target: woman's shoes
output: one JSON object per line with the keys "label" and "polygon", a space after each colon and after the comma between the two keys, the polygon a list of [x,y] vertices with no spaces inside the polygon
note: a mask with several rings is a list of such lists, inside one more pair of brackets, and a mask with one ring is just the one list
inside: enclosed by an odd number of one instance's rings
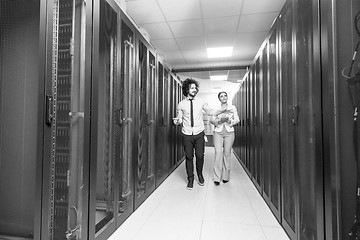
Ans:
{"label": "woman's shoes", "polygon": [[[220,182],[216,181],[214,181],[215,186],[219,186]],[[222,180],[223,183],[226,183],[230,180]]]}

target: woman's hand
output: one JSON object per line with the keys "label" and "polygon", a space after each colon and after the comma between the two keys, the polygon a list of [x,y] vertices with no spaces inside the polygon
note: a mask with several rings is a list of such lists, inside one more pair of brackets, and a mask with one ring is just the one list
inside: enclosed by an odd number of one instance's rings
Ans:
{"label": "woman's hand", "polygon": [[229,122],[229,117],[227,116],[222,116],[219,121],[221,123],[225,123]]}

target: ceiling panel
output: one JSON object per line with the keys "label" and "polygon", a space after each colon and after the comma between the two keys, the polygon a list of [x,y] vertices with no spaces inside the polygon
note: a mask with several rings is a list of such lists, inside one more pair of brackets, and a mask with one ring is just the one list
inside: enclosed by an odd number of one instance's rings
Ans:
{"label": "ceiling panel", "polygon": [[270,12],[279,12],[284,4],[285,4],[286,0],[244,0],[244,4],[242,13],[245,14],[263,13]]}
{"label": "ceiling panel", "polygon": [[200,37],[193,37],[177,38],[177,42],[181,50],[199,49],[205,48],[205,40],[203,36],[198,36]]}
{"label": "ceiling panel", "polygon": [[146,29],[149,34],[151,39],[166,39],[173,38],[172,32],[171,31],[167,23],[149,23],[151,24],[146,24],[140,25],[145,29]]}
{"label": "ceiling panel", "polygon": [[214,76],[225,75],[227,76],[229,71],[230,70],[217,70],[213,71],[210,71],[210,76]]}
{"label": "ceiling panel", "polygon": [[237,32],[236,31],[239,20],[239,16],[231,16],[233,17],[214,18],[208,19],[204,19],[204,33],[207,34],[225,34]]}
{"label": "ceiling panel", "polygon": [[203,34],[203,25],[201,20],[187,20],[189,21],[185,21],[169,22],[169,24],[170,28],[175,37],[183,37],[202,36]]}
{"label": "ceiling panel", "polygon": [[205,18],[211,18],[231,16],[235,16],[240,14],[243,3],[243,1],[241,0],[226,0],[226,4],[225,5],[224,0],[201,0],[202,11],[204,19]]}
{"label": "ceiling panel", "polygon": [[150,23],[165,22],[165,19],[156,1],[157,0],[136,0],[138,1],[133,1],[127,2],[126,7],[127,11],[131,12],[132,14],[131,15],[134,20],[137,24]]}
{"label": "ceiling panel", "polygon": [[207,79],[211,78],[209,76],[209,72],[207,71],[203,71],[199,72],[184,72],[177,74],[183,77],[181,78],[190,77],[200,79]]}
{"label": "ceiling panel", "polygon": [[201,19],[202,17],[199,0],[157,0],[164,15],[167,21],[175,21],[193,19]]}
{"label": "ceiling panel", "polygon": [[218,35],[207,35],[206,38],[206,47],[217,47],[232,46],[234,45],[236,37],[236,35],[232,34],[222,34]]}
{"label": "ceiling panel", "polygon": [[162,49],[162,51],[174,51],[179,50],[179,48],[175,40],[176,39],[170,38],[168,39],[161,39],[157,40],[155,39],[151,41],[154,46],[158,49]]}
{"label": "ceiling panel", "polygon": [[208,61],[207,54],[204,49],[196,49],[194,50],[186,50],[182,51],[182,53],[186,62],[189,63],[199,63]]}
{"label": "ceiling panel", "polygon": [[241,69],[237,70],[230,70],[228,76],[228,81],[237,82],[238,80],[242,80],[245,75],[247,71],[246,69]]}
{"label": "ceiling panel", "polygon": [[240,59],[249,59],[253,60],[256,54],[259,49],[260,48],[256,45],[251,45],[253,46],[235,46],[233,53],[233,56]]}
{"label": "ceiling panel", "polygon": [[244,15],[240,17],[240,21],[238,29],[238,32],[252,32],[269,31],[272,24],[275,18],[277,17],[278,13],[273,12],[271,13],[258,14]]}
{"label": "ceiling panel", "polygon": [[251,45],[257,45],[257,46],[261,45],[264,40],[268,34],[268,31],[262,31],[260,32],[255,32],[239,33],[236,38],[236,45],[244,46]]}
{"label": "ceiling panel", "polygon": [[183,58],[181,59],[174,59],[168,58],[170,59],[166,59],[165,62],[169,64],[171,66],[176,65],[174,66],[181,65],[185,65],[186,63],[184,59]]}
{"label": "ceiling panel", "polygon": [[180,59],[184,59],[181,52],[179,51],[163,51],[162,54],[165,58],[165,59],[169,60]]}
{"label": "ceiling panel", "polygon": [[[150,34],[150,42],[154,45],[158,52],[173,69],[196,68],[211,68],[231,66],[246,66],[251,64],[260,47],[267,35],[274,20],[278,15],[282,7],[286,0],[125,0],[127,12],[134,20],[138,26],[143,28]],[[206,53],[206,47],[214,47],[231,45],[234,44],[234,49],[233,56],[229,58],[208,59]],[[237,81],[236,79],[244,75],[245,70],[235,73],[229,72],[229,81]],[[207,72],[201,74],[207,74],[207,79],[209,73]]]}

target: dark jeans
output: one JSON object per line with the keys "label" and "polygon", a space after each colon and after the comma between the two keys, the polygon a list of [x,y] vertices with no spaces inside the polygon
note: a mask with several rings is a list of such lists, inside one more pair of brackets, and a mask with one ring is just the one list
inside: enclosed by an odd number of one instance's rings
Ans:
{"label": "dark jeans", "polygon": [[201,175],[202,173],[204,162],[205,141],[204,136],[204,131],[196,135],[187,135],[183,134],[183,143],[186,159],[186,170],[189,181],[194,179],[194,168],[193,163],[194,151],[195,149],[196,163],[196,171],[198,175]]}

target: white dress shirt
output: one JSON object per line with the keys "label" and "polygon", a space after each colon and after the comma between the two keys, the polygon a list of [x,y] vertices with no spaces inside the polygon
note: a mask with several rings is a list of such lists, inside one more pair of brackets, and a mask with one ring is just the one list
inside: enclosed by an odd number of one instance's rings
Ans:
{"label": "white dress shirt", "polygon": [[201,98],[197,97],[196,97],[192,100],[193,102],[193,111],[194,125],[195,126],[191,127],[191,119],[190,108],[191,104],[189,98],[187,97],[180,102],[177,107],[177,118],[179,119],[179,123],[182,123],[182,133],[186,135],[196,135],[200,133],[205,130],[205,128],[203,118],[203,114],[210,114],[211,109],[209,108],[208,104],[204,102]]}

